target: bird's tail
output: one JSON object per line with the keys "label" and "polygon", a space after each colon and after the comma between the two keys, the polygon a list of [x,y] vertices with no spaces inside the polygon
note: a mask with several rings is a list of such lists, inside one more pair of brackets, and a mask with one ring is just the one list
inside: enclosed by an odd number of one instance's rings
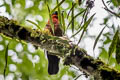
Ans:
{"label": "bird's tail", "polygon": [[48,54],[48,53],[47,51],[48,63],[48,73],[51,75],[57,74],[59,70],[59,62],[60,60],[57,56]]}

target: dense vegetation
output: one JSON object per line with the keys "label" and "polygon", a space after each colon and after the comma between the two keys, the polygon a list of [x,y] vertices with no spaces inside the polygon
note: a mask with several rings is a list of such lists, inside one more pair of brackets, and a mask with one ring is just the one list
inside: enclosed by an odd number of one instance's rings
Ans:
{"label": "dense vegetation", "polygon": [[[10,19],[12,19],[16,20],[16,23],[20,24],[20,25],[25,27],[29,27],[33,29],[39,29],[43,31],[45,26],[47,22],[51,15],[54,11],[58,11],[59,19],[61,27],[64,33],[64,34],[68,35],[71,40],[73,43],[78,45],[82,48],[86,48],[86,45],[81,47],[81,45],[85,45],[84,40],[87,38],[94,40],[94,44],[88,47],[92,47],[94,54],[93,58],[94,57],[95,59],[97,54],[96,55],[95,48],[99,49],[99,57],[96,58],[100,59],[110,67],[118,71],[120,70],[120,64],[119,66],[120,58],[120,30],[119,26],[120,16],[119,5],[120,7],[120,1],[118,0],[110,0],[106,1],[102,0],[101,2],[103,3],[104,7],[104,12],[108,11],[108,15],[104,17],[102,23],[99,23],[101,27],[97,35],[90,35],[90,29],[96,27],[94,22],[96,21],[95,16],[96,18],[97,13],[93,12],[91,12],[94,7],[94,2],[98,3],[97,2],[97,0],[96,1],[88,0],[40,0],[10,0],[12,1],[4,0],[0,0],[0,13],[1,15],[6,16]],[[6,80],[10,79],[11,80],[54,80],[58,79],[59,80],[63,80],[66,78],[70,80],[78,78],[84,80],[85,77],[76,67],[72,66],[73,67],[63,65],[63,61],[61,60],[59,73],[53,76],[49,75],[47,71],[48,62],[43,50],[39,48],[34,47],[31,43],[25,43],[25,42],[21,40],[19,41],[14,38],[12,40],[8,37],[1,34],[0,35],[0,73],[1,77],[2,75],[6,76]],[[98,47],[96,47],[97,44],[102,44]],[[108,31],[104,32],[104,31],[107,27]],[[90,53],[89,51],[86,52]]]}

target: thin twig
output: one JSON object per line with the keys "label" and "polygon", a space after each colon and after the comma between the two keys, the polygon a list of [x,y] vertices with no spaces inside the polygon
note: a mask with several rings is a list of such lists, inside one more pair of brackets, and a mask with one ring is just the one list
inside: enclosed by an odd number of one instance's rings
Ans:
{"label": "thin twig", "polygon": [[81,74],[74,79],[75,80],[76,80],[81,76],[85,74]]}
{"label": "thin twig", "polygon": [[106,8],[104,8],[105,10],[111,13],[117,17],[120,18],[120,16],[114,12],[113,12],[110,10]]}
{"label": "thin twig", "polygon": [[120,18],[120,16],[116,13],[110,10],[106,5],[104,1],[105,0],[102,0],[102,2],[105,7],[104,9],[117,17]]}
{"label": "thin twig", "polygon": [[76,4],[75,2],[72,7],[68,13],[67,18],[68,19],[70,13],[75,6]]}

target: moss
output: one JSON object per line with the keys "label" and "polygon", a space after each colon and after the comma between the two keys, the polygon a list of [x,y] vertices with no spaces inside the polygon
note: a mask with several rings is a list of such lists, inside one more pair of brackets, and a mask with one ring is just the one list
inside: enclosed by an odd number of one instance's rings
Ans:
{"label": "moss", "polygon": [[[101,76],[103,80],[120,80],[119,77],[120,79],[120,71],[114,70],[116,69],[111,69],[110,67],[100,60],[96,60],[85,53],[88,53],[83,49],[82,49],[77,46],[73,44],[73,45],[68,42],[70,41],[60,39],[59,37],[49,35],[49,33],[47,31],[43,32],[38,30],[34,30],[30,28],[28,28],[18,25],[17,21],[11,20],[6,19],[8,18],[0,17],[0,32],[9,37],[14,38],[20,39],[21,42],[21,39],[27,41],[27,42],[31,42],[32,44],[38,46],[36,47],[41,46],[39,47],[44,48],[48,50],[49,51],[50,49],[51,53],[53,51],[55,53],[62,54],[59,56],[64,56],[65,60],[64,64],[68,65],[69,64],[73,64],[80,67],[84,72],[86,69],[86,73],[91,73],[89,74],[97,75],[97,73]],[[95,77],[97,77],[96,75]],[[74,53],[76,54],[73,54]]]}
{"label": "moss", "polygon": [[35,38],[40,36],[40,34],[36,31],[32,31],[30,36]]}

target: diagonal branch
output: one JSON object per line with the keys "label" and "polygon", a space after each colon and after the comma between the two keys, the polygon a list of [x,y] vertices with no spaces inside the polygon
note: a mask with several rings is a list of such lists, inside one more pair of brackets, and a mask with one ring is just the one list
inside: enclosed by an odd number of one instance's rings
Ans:
{"label": "diagonal branch", "polygon": [[102,2],[105,7],[104,9],[117,17],[120,18],[120,16],[116,13],[110,10],[106,5],[104,1],[105,0],[102,0]]}
{"label": "diagonal branch", "polygon": [[23,27],[18,24],[13,20],[8,20],[7,18],[3,17],[0,16],[0,33],[11,38],[15,38],[19,40],[24,40],[24,41],[32,43],[34,46],[39,47],[43,49],[45,49],[50,52],[54,53],[56,53],[52,55],[57,55],[63,57],[64,59],[64,65],[74,65],[80,69],[87,76],[93,76],[95,80],[120,80],[120,72],[117,71],[113,69],[108,67],[108,65],[107,65],[101,61],[99,59],[95,60],[93,58],[86,54],[86,51],[80,48],[74,44],[70,44],[69,41],[61,39],[61,38],[49,35],[44,32],[38,31],[40,30],[35,30],[28,28]]}

